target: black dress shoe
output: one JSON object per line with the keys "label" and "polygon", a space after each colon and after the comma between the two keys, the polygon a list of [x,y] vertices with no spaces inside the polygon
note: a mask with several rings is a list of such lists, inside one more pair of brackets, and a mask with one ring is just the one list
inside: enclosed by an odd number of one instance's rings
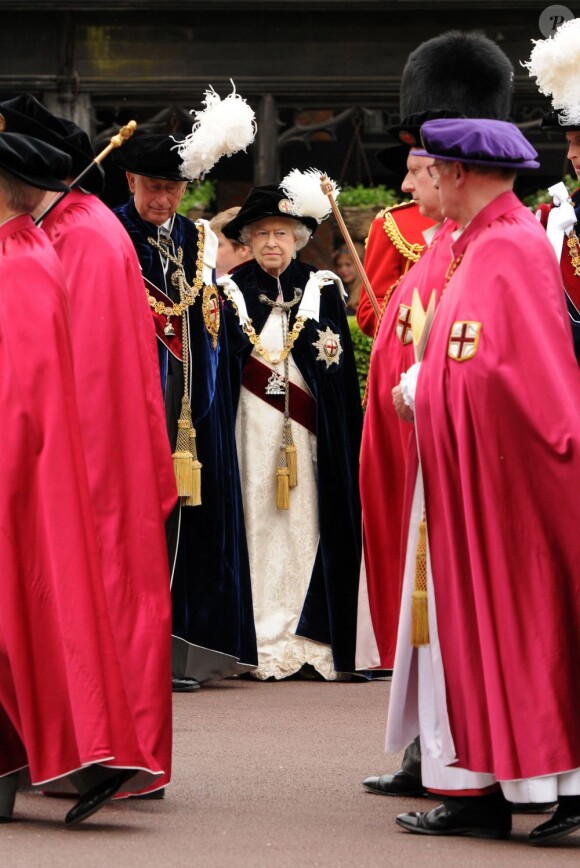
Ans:
{"label": "black dress shoe", "polygon": [[87,792],[75,805],[67,814],[65,818],[65,824],[68,826],[76,825],[88,818],[97,811],[110,799],[116,794],[123,784],[137,773],[135,769],[125,769],[114,773],[108,778]]}
{"label": "black dress shoe", "polygon": [[537,845],[546,844],[565,836],[580,828],[580,797],[570,797],[560,796],[558,807],[551,819],[533,829],[529,836],[530,843]]}
{"label": "black dress shoe", "polygon": [[400,770],[393,775],[386,774],[378,776],[372,776],[367,778],[363,781],[363,785],[370,793],[392,796],[408,796],[419,797],[428,795],[420,780],[410,775],[404,771]]}
{"label": "black dress shoe", "polygon": [[547,803],[511,803],[511,808],[513,813],[529,815],[534,814],[539,814],[553,811],[557,808],[558,802],[549,802]]}
{"label": "black dress shoe", "polygon": [[511,809],[502,805],[501,794],[497,794],[501,797],[489,802],[490,796],[458,798],[424,813],[416,812],[399,815],[396,819],[397,824],[409,832],[426,835],[453,836],[468,836],[495,839],[504,839],[510,837],[511,827]]}
{"label": "black dress shoe", "polygon": [[195,679],[190,677],[172,676],[172,692],[192,692],[200,689],[200,683]]}
{"label": "black dress shoe", "polygon": [[154,791],[140,794],[134,794],[129,797],[133,799],[150,800],[161,800],[165,798],[165,788],[163,787]]}

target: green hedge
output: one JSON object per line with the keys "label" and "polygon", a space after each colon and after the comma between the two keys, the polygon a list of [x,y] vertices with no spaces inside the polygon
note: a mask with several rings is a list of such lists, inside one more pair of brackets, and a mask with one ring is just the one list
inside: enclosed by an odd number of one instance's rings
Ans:
{"label": "green hedge", "polygon": [[368,372],[370,355],[372,344],[372,339],[364,334],[360,329],[357,323],[355,316],[349,316],[348,319],[355,357],[360,386],[361,398],[364,394]]}

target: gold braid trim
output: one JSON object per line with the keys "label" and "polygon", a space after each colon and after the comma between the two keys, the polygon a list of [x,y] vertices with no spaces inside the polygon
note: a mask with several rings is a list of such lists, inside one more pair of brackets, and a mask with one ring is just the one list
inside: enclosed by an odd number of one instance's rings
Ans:
{"label": "gold braid trim", "polygon": [[395,221],[391,213],[387,212],[384,215],[383,228],[393,245],[400,254],[407,259],[416,264],[425,246],[417,243],[412,244],[405,239]]}

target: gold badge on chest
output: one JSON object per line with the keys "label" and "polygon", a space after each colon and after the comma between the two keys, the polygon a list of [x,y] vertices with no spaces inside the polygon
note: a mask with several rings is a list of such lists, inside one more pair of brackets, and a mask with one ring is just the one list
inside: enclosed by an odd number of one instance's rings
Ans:
{"label": "gold badge on chest", "polygon": [[219,294],[215,285],[206,285],[203,290],[202,301],[202,311],[204,321],[207,331],[211,335],[213,350],[217,345],[221,316]]}

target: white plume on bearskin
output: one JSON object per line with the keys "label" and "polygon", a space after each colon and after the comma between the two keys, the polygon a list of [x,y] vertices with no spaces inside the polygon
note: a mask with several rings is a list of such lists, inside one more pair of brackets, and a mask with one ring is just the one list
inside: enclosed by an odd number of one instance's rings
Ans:
{"label": "white plume on bearskin", "polygon": [[203,104],[207,107],[200,111],[194,110],[190,112],[195,118],[192,131],[178,146],[178,153],[182,160],[181,171],[182,175],[189,180],[202,179],[223,156],[230,156],[248,147],[254,140],[256,132],[255,113],[245,100],[238,94],[232,81],[233,90],[223,101],[213,87],[206,91]]}
{"label": "white plume on bearskin", "polygon": [[[313,217],[319,224],[330,215],[332,208],[329,198],[321,189],[321,179],[324,173],[312,168],[303,172],[295,169],[288,173],[280,183],[280,187],[288,198],[291,204],[293,214],[298,216]],[[333,196],[336,200],[340,193],[340,189],[332,179],[327,179],[332,186]]]}
{"label": "white plume on bearskin", "polygon": [[550,97],[553,107],[560,115],[563,125],[580,124],[580,19],[575,18],[562,24],[551,37],[543,40],[533,40],[534,45],[529,61],[523,64],[531,76],[536,78],[540,92]]}

